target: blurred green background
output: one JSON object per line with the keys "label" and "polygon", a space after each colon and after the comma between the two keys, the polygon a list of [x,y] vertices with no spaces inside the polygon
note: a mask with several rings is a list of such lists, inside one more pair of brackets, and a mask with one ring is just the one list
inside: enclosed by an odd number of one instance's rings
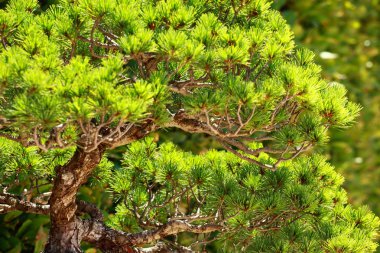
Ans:
{"label": "blurred green background", "polygon": [[323,74],[326,79],[344,84],[347,88],[349,97],[363,106],[361,117],[357,120],[357,124],[348,129],[332,131],[330,145],[325,151],[331,161],[340,172],[344,174],[346,181],[345,185],[351,202],[355,204],[368,204],[373,211],[380,215],[380,95],[380,70],[379,66],[380,60],[380,0],[360,0],[352,1],[332,0],[316,1],[318,0],[300,1],[293,1],[275,1],[276,8],[280,9],[293,28],[296,40],[298,44],[312,49],[316,54],[316,60],[323,68]]}
{"label": "blurred green background", "polygon": [[[322,150],[329,158],[331,162],[346,178],[345,187],[351,202],[355,205],[366,204],[378,215],[380,215],[380,71],[380,0],[278,0],[274,2],[273,7],[281,11],[295,32],[295,38],[298,45],[307,47],[315,52],[317,63],[323,67],[323,74],[326,79],[344,84],[347,88],[350,99],[359,103],[364,107],[357,124],[348,129],[331,131],[331,140],[329,146]],[[47,238],[49,221],[47,217],[12,212],[6,215],[0,215],[0,252],[39,252]],[[178,132],[161,132],[155,136],[161,141],[169,140],[175,142],[184,149],[199,153],[208,148],[216,145],[212,139],[202,135],[191,135]],[[112,203],[109,195],[103,193],[103,189],[98,189],[85,186],[81,191],[81,198],[88,200],[105,209],[112,209]],[[117,163],[119,153],[111,153],[111,157]],[[46,5],[54,0],[39,1]],[[86,253],[97,252],[93,249],[87,249]],[[6,1],[0,0],[0,6],[4,6]]]}

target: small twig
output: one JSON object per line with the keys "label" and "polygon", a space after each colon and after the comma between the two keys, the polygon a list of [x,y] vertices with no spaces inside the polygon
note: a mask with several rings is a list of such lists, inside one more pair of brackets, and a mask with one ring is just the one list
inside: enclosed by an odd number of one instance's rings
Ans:
{"label": "small twig", "polygon": [[207,110],[204,110],[204,111],[206,118],[206,122],[211,131],[215,134],[218,135],[220,134],[218,130],[212,126],[210,121],[209,114]]}
{"label": "small twig", "polygon": [[257,83],[256,82],[265,69],[269,66],[270,61],[267,61],[263,67],[261,68],[259,72],[255,77],[253,81],[253,82]]}
{"label": "small twig", "polygon": [[165,200],[162,204],[158,205],[153,205],[151,209],[156,208],[162,208],[166,206],[166,205],[179,197],[184,195],[187,191],[193,187],[191,184],[190,186],[188,186],[181,191],[175,194],[171,194],[173,195],[168,199]]}
{"label": "small twig", "polygon": [[295,152],[291,157],[287,158],[283,158],[283,156],[279,159],[278,160],[274,165],[275,167],[281,162],[291,160],[297,157],[302,151],[306,151],[308,148],[312,146],[312,145],[310,142],[306,147],[304,142],[301,147],[297,150],[295,147]]}
{"label": "small twig", "polygon": [[241,111],[241,106],[239,103],[238,112],[238,118],[240,126],[238,128],[235,132],[235,136],[236,135],[241,131],[241,129],[247,125],[253,117],[255,112],[256,107],[254,106],[249,116],[245,122],[243,124],[240,113]]}
{"label": "small twig", "polygon": [[220,142],[225,149],[236,155],[244,160],[245,160],[251,163],[255,164],[264,169],[274,170],[277,169],[270,165],[263,164],[259,162],[258,161],[243,155],[232,148],[228,145],[222,141],[220,141]]}
{"label": "small twig", "polygon": [[105,35],[105,36],[110,38],[114,40],[118,40],[120,38],[116,35],[106,31],[100,26],[98,26],[98,30]]}
{"label": "small twig", "polygon": [[82,120],[80,119],[79,118],[78,122],[81,129],[83,133],[83,134],[87,134],[88,132],[85,128]]}
{"label": "small twig", "polygon": [[46,152],[47,150],[48,152],[48,150],[45,145],[41,144],[39,140],[37,127],[34,127],[33,138],[36,146],[40,148],[42,150]]}
{"label": "small twig", "polygon": [[92,41],[92,40],[79,35],[78,38],[79,40],[90,43],[94,44],[95,46],[107,49],[119,49],[120,46],[118,44],[114,44],[110,45],[111,44],[106,44],[96,41]]}
{"label": "small twig", "polygon": [[90,52],[92,56],[99,59],[106,58],[107,58],[107,56],[103,56],[97,55],[94,51],[94,43],[95,45],[94,36],[95,31],[98,27],[101,19],[99,16],[97,19],[95,19],[93,26],[91,30],[90,37]]}
{"label": "small twig", "polygon": [[114,131],[112,131],[106,136],[102,137],[102,139],[96,142],[94,142],[94,144],[92,148],[86,150],[86,152],[91,152],[95,150],[99,147],[99,145],[105,142],[110,142],[110,138],[111,138],[116,134],[120,135],[111,141],[115,141],[123,137],[130,129],[134,124],[135,123],[131,123],[126,126],[126,129],[122,132],[121,133],[120,128],[121,126],[123,121],[121,119],[118,124]]}

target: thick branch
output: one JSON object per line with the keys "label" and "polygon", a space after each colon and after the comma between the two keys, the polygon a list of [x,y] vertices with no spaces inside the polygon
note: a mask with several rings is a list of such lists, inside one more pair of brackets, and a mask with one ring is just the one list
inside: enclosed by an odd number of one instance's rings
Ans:
{"label": "thick branch", "polygon": [[238,134],[232,133],[223,133],[218,127],[213,125],[209,116],[207,112],[205,114],[205,121],[203,122],[198,119],[194,118],[181,111],[174,115],[173,120],[165,125],[163,127],[173,127],[178,128],[186,132],[191,133],[204,133],[209,135],[218,137],[223,138],[235,138],[248,137],[253,134],[251,132],[239,133]]}
{"label": "thick branch", "polygon": [[[170,235],[177,234],[181,232],[204,233],[208,233],[216,231],[222,231],[224,227],[216,224],[194,225],[182,220],[173,220],[155,230],[148,231],[144,231],[140,233],[130,234],[111,229],[106,226],[101,222],[95,221],[88,225],[89,230],[83,239],[88,242],[92,243],[102,250],[114,249],[114,252],[129,252],[130,247],[138,245],[151,244]],[[137,252],[146,252],[143,250],[137,250]],[[147,252],[153,252],[148,250]]]}
{"label": "thick branch", "polygon": [[49,205],[42,205],[38,204],[28,201],[22,200],[13,195],[9,194],[0,194],[0,213],[5,213],[16,210],[22,211],[28,213],[32,213],[39,214],[48,215],[50,210]]}
{"label": "thick branch", "polygon": [[166,124],[165,127],[173,127],[181,129],[186,132],[193,133],[203,133],[208,134],[212,136],[216,135],[206,124],[201,122],[196,119],[193,119],[189,117],[187,117],[185,113],[181,112],[179,112],[174,116],[172,121]]}
{"label": "thick branch", "polygon": [[103,221],[103,217],[104,218],[102,213],[94,204],[85,202],[86,201],[78,200],[77,199],[76,203],[78,207],[78,213],[86,213],[90,215],[92,219],[99,221]]}
{"label": "thick branch", "polygon": [[62,223],[66,223],[74,219],[75,213],[77,208],[76,201],[76,194],[82,184],[86,182],[91,173],[99,163],[105,150],[105,147],[101,146],[96,150],[87,154],[82,148],[77,148],[76,152],[69,162],[66,165],[56,168],[56,178],[55,178],[51,196],[49,202],[51,206],[51,216],[52,222]]}
{"label": "thick branch", "polygon": [[181,232],[188,232],[200,234],[203,233],[208,233],[216,231],[221,231],[224,227],[220,225],[214,224],[197,225],[193,225],[185,221],[179,220],[173,220],[162,226],[156,230],[150,231],[144,231],[140,233],[129,235],[129,241],[136,245],[143,244],[151,243],[157,240],[159,240],[167,236],[180,233]]}
{"label": "thick branch", "polygon": [[83,236],[80,229],[80,223],[78,223],[76,215],[77,210],[76,195],[81,185],[85,183],[92,172],[99,163],[105,151],[105,146],[100,145],[97,149],[91,152],[87,152],[83,149],[78,147],[70,161],[65,165],[57,167],[51,196],[49,200],[50,210],[51,226],[49,240],[45,248],[45,253],[58,252],[81,252],[80,245]]}
{"label": "thick branch", "polygon": [[[6,193],[0,193],[0,213],[5,213],[16,210],[21,211],[26,213],[30,213],[48,215],[50,214],[50,205],[44,204],[35,203],[30,201],[22,200],[21,197],[12,194]],[[103,214],[94,204],[85,202],[86,201],[78,200],[76,201],[77,207],[77,211],[76,215],[79,215],[85,213],[90,215],[92,219],[99,221],[103,221]],[[51,195],[51,192],[48,192],[49,196]]]}
{"label": "thick branch", "polygon": [[15,137],[9,134],[1,133],[0,132],[0,137],[7,138],[5,139],[11,140],[16,142],[20,142],[20,143],[22,142],[21,138]]}
{"label": "thick branch", "polygon": [[157,243],[157,244],[151,247],[147,248],[139,248],[135,250],[139,253],[181,253],[191,253],[195,251],[193,251],[185,247],[181,246],[179,246],[175,248],[170,246],[170,245],[163,243]]}

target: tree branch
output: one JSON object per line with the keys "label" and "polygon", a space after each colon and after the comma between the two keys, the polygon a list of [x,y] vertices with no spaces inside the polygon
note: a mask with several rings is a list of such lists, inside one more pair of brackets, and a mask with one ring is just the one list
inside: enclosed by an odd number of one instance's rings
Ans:
{"label": "tree branch", "polygon": [[91,218],[97,221],[103,221],[103,217],[104,218],[102,213],[94,204],[86,202],[82,200],[77,200],[76,203],[78,208],[77,210],[77,214],[84,213],[85,213],[89,214]]}
{"label": "tree branch", "polygon": [[[224,227],[216,224],[194,225],[182,220],[172,220],[155,230],[145,231],[139,233],[133,234],[126,233],[112,229],[104,225],[104,223],[97,221],[85,221],[90,223],[87,226],[88,230],[83,238],[86,241],[95,244],[99,249],[108,250],[113,247],[118,248],[118,251],[113,252],[130,252],[129,249],[134,245],[141,245],[154,243],[159,240],[171,235],[177,234],[181,232],[202,233],[208,233],[216,231],[222,231]],[[135,249],[139,252],[155,252],[148,249]],[[149,249],[153,250],[155,247]]]}
{"label": "tree branch", "polygon": [[163,243],[157,243],[157,244],[151,247],[147,248],[139,248],[135,250],[139,253],[163,253],[167,252],[176,253],[190,253],[195,252],[187,248],[182,246],[178,246],[175,248],[171,247],[167,244]]}
{"label": "tree branch", "polygon": [[275,169],[273,166],[265,164],[262,163],[249,157],[245,156],[232,148],[227,144],[222,141],[220,141],[224,148],[242,159],[254,164],[255,164],[264,169],[276,170]]}
{"label": "tree branch", "polygon": [[6,213],[8,212],[17,210],[29,213],[48,215],[50,211],[50,209],[49,205],[43,205],[37,204],[29,201],[18,199],[15,195],[9,194],[0,193],[0,213]]}
{"label": "tree branch", "polygon": [[80,40],[88,43],[92,43],[94,45],[98,47],[109,49],[119,49],[119,45],[115,44],[106,44],[93,40],[89,39],[79,35],[78,38]]}

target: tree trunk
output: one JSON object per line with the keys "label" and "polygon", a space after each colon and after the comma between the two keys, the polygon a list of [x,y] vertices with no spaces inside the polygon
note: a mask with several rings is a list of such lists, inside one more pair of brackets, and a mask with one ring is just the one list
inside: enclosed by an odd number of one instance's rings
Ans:
{"label": "tree trunk", "polygon": [[78,147],[70,161],[63,166],[56,167],[56,173],[51,196],[49,201],[50,207],[50,213],[51,225],[49,239],[44,251],[46,253],[73,253],[82,252],[80,248],[80,243],[86,230],[80,219],[76,217],[77,206],[76,201],[76,195],[81,185],[85,183],[92,172],[99,163],[105,150],[105,148],[101,146],[97,149],[87,153],[82,149]]}
{"label": "tree trunk", "polygon": [[45,253],[81,253],[82,251],[80,245],[84,231],[83,228],[79,227],[77,222],[73,221],[68,223],[64,225],[57,225],[56,223],[52,224],[50,231],[49,240],[45,248]]}

